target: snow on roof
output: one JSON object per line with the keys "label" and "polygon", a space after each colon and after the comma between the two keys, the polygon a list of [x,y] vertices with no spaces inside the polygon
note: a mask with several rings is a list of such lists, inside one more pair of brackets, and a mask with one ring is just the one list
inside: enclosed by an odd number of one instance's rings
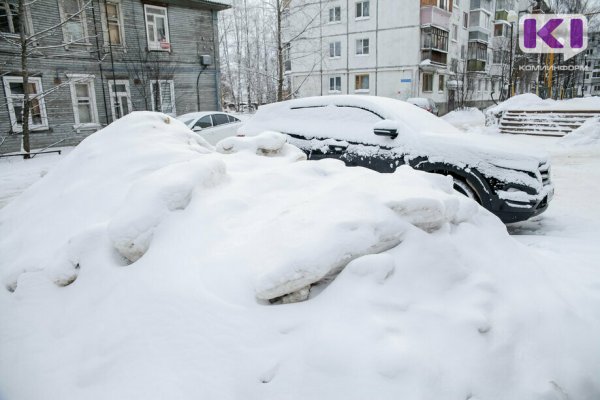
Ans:
{"label": "snow on roof", "polygon": [[[38,399],[57,392],[62,400],[105,399],[108,393],[149,400],[201,398],[231,400],[239,398],[318,399],[365,399],[432,398],[526,399],[566,392],[574,399],[600,392],[597,371],[600,348],[594,345],[600,335],[598,296],[572,277],[573,270],[512,239],[495,216],[453,191],[451,178],[401,168],[394,174],[380,174],[364,168],[346,168],[340,160],[301,161],[301,152],[272,133],[250,138],[230,138],[214,150],[178,121],[159,113],[133,112],[84,140],[43,178],[0,211],[0,383],[3,398]],[[262,299],[288,292],[298,290],[292,300],[310,299],[304,303],[271,305]],[[305,285],[320,280],[309,292]]]}

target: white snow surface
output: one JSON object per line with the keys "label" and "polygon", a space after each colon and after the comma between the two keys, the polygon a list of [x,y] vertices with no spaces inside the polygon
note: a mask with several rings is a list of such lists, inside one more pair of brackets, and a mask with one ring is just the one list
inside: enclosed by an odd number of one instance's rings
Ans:
{"label": "white snow surface", "polygon": [[583,146],[600,145],[600,118],[593,118],[588,120],[578,128],[560,139],[559,144],[566,146]]}
{"label": "white snow surface", "polygon": [[468,108],[457,110],[452,111],[445,115],[440,118],[444,119],[447,122],[456,127],[463,130],[468,130],[475,127],[481,126],[485,124],[485,116],[482,111],[478,109],[473,107],[474,108]]}
{"label": "white snow surface", "polygon": [[514,96],[499,104],[486,109],[486,115],[491,114],[497,114],[503,111],[510,110],[596,110],[600,110],[600,97],[596,96],[568,99],[564,100],[542,99],[538,96],[532,93],[525,93],[525,94]]}
{"label": "white snow surface", "polygon": [[[214,150],[179,122],[160,113],[132,113],[86,139],[47,174],[0,211],[0,399],[78,399],[401,399],[595,399],[600,397],[600,294],[600,278],[585,264],[517,243],[493,215],[452,191],[451,180],[402,167],[395,174],[381,174],[362,168],[346,168],[338,160],[303,161],[300,153],[272,132],[252,138],[229,138]],[[264,299],[317,282],[307,302],[271,305]]]}

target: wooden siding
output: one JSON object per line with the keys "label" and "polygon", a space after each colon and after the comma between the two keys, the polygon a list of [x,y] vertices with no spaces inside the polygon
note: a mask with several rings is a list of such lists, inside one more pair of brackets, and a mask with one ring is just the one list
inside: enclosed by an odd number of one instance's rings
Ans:
{"label": "wooden siding", "polygon": [[[96,77],[94,82],[99,121],[104,126],[112,121],[108,83],[111,78],[128,79],[133,110],[151,110],[148,76],[138,77],[137,70],[161,70],[160,79],[172,79],[174,83],[177,114],[197,111],[196,81],[201,70],[200,85],[201,110],[219,110],[218,89],[218,51],[215,11],[208,9],[194,9],[173,5],[167,5],[171,52],[153,51],[148,53],[147,46],[143,3],[138,0],[121,0],[124,26],[125,47],[112,46],[112,56],[108,44],[104,42],[101,21],[103,2],[92,0],[93,8],[86,9],[87,32],[91,36],[98,34],[98,47],[94,36],[88,45],[73,45],[40,51],[29,58],[30,75],[41,77],[43,90],[56,89],[45,97],[49,126],[48,130],[31,132],[31,148],[40,148],[65,139],[60,145],[75,145],[97,129],[75,131],[73,110],[67,74],[90,74]],[[38,0],[30,9],[35,33],[59,23],[60,18],[57,0]],[[6,137],[0,153],[19,151],[21,147],[21,135],[12,132],[6,98],[3,87],[0,91],[0,136]],[[0,76],[19,75],[20,67],[20,57],[19,50],[0,37]],[[60,27],[54,34],[39,41],[38,46],[62,45],[63,37]],[[199,55],[211,55],[214,64],[203,69],[199,61]]]}

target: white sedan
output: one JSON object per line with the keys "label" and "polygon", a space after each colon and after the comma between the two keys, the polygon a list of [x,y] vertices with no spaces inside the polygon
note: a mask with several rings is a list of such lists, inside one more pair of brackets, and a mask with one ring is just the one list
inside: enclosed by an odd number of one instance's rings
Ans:
{"label": "white sedan", "polygon": [[212,111],[210,112],[196,112],[186,114],[176,117],[191,129],[213,145],[226,137],[235,136],[238,129],[242,123],[240,119],[230,114]]}

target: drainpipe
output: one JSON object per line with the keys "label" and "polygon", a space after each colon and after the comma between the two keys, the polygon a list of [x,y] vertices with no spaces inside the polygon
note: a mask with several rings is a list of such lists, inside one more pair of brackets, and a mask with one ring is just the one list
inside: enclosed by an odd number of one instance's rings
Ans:
{"label": "drainpipe", "polygon": [[[221,100],[220,73],[219,47],[218,34],[218,24],[217,11],[211,10],[213,26],[213,40],[215,63],[215,76],[216,98],[216,111],[222,111]],[[198,90],[198,112],[200,110],[199,88]]]}
{"label": "drainpipe", "polygon": [[[199,86],[200,78],[202,74],[207,67],[206,65],[203,65],[202,68],[197,77],[196,87],[197,93],[197,111],[201,111],[200,108],[200,103],[201,105],[200,98],[200,90]],[[217,75],[216,73],[215,76]]]}

